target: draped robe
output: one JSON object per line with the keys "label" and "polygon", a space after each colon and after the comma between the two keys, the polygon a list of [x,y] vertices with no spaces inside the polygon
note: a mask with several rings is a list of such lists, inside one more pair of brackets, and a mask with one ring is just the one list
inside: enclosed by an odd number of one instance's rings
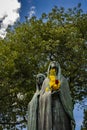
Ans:
{"label": "draped robe", "polygon": [[[65,77],[61,75],[61,70],[59,64],[57,64],[58,66],[58,76],[57,74],[59,81],[60,79],[61,86],[60,84],[60,89],[56,91],[51,92],[51,91],[46,92],[46,90],[45,92],[47,86],[49,86],[49,78],[47,77],[44,82],[42,86],[42,88],[40,94],[39,103],[38,122],[38,130],[74,130],[75,126],[75,123],[73,115],[73,108],[72,101],[71,97],[68,83]],[[49,73],[49,68],[51,67],[48,67],[48,75]]]}
{"label": "draped robe", "polygon": [[28,106],[28,110],[27,115],[28,113],[28,119],[27,130],[38,130],[38,114],[39,100],[40,90],[43,82],[45,78],[45,75],[44,75],[40,73],[40,74],[37,75],[36,86],[36,91],[32,99],[29,103]]}
{"label": "draped robe", "polygon": [[28,125],[27,130],[38,130],[37,126],[38,127],[37,123],[38,123],[37,119],[38,120],[37,112],[38,108],[38,104],[39,94],[40,93],[36,92],[33,97],[31,101],[28,105]]}

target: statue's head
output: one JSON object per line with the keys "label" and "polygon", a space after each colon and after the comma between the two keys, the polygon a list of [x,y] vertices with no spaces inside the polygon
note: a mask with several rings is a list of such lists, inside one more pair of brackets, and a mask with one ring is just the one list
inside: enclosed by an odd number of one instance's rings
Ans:
{"label": "statue's head", "polygon": [[38,91],[39,90],[41,89],[43,82],[45,78],[45,75],[41,73],[39,74],[37,74],[36,79],[36,83]]}
{"label": "statue's head", "polygon": [[[47,72],[49,76],[50,72],[54,72],[53,73],[55,72],[55,75],[59,78],[60,78],[61,71],[59,63],[55,61],[54,61],[50,62],[50,63],[48,67],[48,72]],[[51,70],[52,70],[53,71],[51,71]]]}
{"label": "statue's head", "polygon": [[49,70],[54,70],[56,73],[57,75],[58,71],[58,66],[56,61],[54,61],[50,63],[50,67]]}

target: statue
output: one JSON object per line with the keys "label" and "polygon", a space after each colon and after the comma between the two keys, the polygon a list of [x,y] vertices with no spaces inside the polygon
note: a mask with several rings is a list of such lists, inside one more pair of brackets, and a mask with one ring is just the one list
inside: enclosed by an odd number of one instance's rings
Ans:
{"label": "statue", "polygon": [[38,130],[38,113],[39,99],[40,92],[42,85],[43,82],[45,78],[45,75],[44,75],[40,73],[40,75],[39,73],[36,77],[36,91],[32,99],[28,105],[28,125],[27,130]]}
{"label": "statue", "polygon": [[[73,115],[73,109],[72,100],[70,94],[69,86],[67,81],[65,77],[61,74],[61,69],[59,63],[58,63],[54,61],[52,62],[51,62],[48,68],[47,77],[44,81],[40,92],[39,102],[38,117],[38,130],[74,130],[75,128],[75,123]],[[31,130],[33,130],[32,128]]]}

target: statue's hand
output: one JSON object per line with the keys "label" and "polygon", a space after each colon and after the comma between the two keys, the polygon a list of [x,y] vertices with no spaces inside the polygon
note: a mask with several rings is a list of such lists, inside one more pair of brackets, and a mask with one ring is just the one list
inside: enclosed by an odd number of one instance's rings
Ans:
{"label": "statue's hand", "polygon": [[50,89],[53,91],[55,91],[59,90],[60,86],[60,82],[61,81],[57,80],[53,79],[55,80],[50,80],[49,85],[50,85]]}
{"label": "statue's hand", "polygon": [[60,89],[59,89],[55,91],[53,91],[51,92],[52,96],[54,94],[60,93]]}

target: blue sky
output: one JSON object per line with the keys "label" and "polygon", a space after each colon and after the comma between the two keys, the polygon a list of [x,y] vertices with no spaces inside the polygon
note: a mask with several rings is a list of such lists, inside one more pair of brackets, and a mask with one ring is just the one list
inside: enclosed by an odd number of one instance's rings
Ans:
{"label": "blue sky", "polygon": [[76,104],[74,108],[74,111],[73,111],[76,124],[76,129],[74,130],[80,130],[83,120],[83,109],[85,108],[82,108],[78,105],[80,104]]}
{"label": "blue sky", "polygon": [[73,8],[73,7],[77,6],[78,3],[81,3],[82,5],[82,7],[83,11],[87,13],[87,7],[86,9],[87,1],[87,0],[0,0],[0,37],[4,38],[5,37],[7,32],[6,33],[6,29],[7,29],[9,25],[13,26],[15,22],[19,20],[20,22],[24,22],[25,21],[25,17],[26,15],[29,19],[30,18],[34,15],[38,18],[40,18],[42,13],[47,13],[51,12],[52,9],[55,5],[59,7],[64,7],[65,9],[69,8]]}
{"label": "blue sky", "polygon": [[[59,7],[64,7],[65,9],[69,8],[73,8],[73,7],[77,6],[78,3],[81,3],[83,11],[86,13],[87,13],[87,0],[0,0],[0,37],[4,38],[5,37],[7,32],[6,31],[6,30],[9,24],[10,26],[14,25],[14,24],[18,19],[21,22],[25,21],[25,16],[27,16],[29,18],[33,16],[33,15],[37,16],[37,18],[41,17],[41,14],[45,12],[45,13],[49,13],[51,10],[55,5]],[[79,112],[77,109],[78,105],[76,105],[74,111],[75,118],[76,122],[77,125],[76,130],[80,130],[80,126],[83,118],[83,109],[79,109]]]}
{"label": "blue sky", "polygon": [[83,11],[87,12],[87,7],[86,9],[87,1],[87,0],[20,0],[21,4],[21,5],[20,20],[24,20],[24,16],[28,16],[29,12],[31,7],[34,6],[35,8],[34,12],[35,10],[35,15],[38,17],[40,17],[43,12],[47,13],[51,11],[51,10],[55,5],[59,7],[61,7],[61,6],[65,8],[65,9],[70,8],[77,6],[78,3],[81,3],[82,5],[82,7]]}

